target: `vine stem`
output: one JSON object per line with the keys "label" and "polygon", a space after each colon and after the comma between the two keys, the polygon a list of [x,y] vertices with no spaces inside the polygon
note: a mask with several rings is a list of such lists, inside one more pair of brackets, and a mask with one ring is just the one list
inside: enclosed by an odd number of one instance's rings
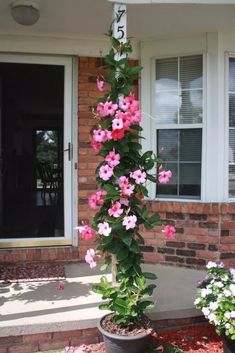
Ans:
{"label": "vine stem", "polygon": [[113,287],[117,287],[117,285],[118,285],[116,280],[117,272],[117,260],[116,255],[112,254],[111,257],[112,261],[111,263],[112,279],[112,285]]}

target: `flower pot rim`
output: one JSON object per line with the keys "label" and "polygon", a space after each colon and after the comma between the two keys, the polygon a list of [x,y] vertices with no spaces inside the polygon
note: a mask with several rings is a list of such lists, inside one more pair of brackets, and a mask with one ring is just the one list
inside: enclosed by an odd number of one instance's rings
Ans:
{"label": "flower pot rim", "polygon": [[105,336],[109,337],[110,338],[114,338],[117,340],[129,340],[127,341],[142,339],[143,337],[147,337],[150,333],[145,332],[143,333],[139,333],[135,335],[120,335],[113,333],[110,332],[105,330],[101,325],[102,320],[107,316],[111,314],[112,313],[109,313],[100,318],[99,322],[98,323],[98,328],[101,333]]}

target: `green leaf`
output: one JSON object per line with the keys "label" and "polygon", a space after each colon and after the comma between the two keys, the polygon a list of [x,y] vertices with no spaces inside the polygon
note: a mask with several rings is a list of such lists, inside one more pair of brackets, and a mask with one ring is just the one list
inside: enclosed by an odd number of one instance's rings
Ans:
{"label": "green leaf", "polygon": [[139,309],[143,310],[152,308],[154,307],[154,303],[151,301],[143,301],[139,303]]}
{"label": "green leaf", "polygon": [[120,248],[117,253],[117,257],[118,261],[121,261],[127,258],[129,254],[129,252],[128,248],[123,246],[123,247]]}
{"label": "green leaf", "polygon": [[110,310],[110,308],[109,304],[100,304],[98,308],[101,310]]}
{"label": "green leaf", "polygon": [[122,242],[123,241],[129,248],[132,242],[133,237],[132,234],[128,233],[122,233],[121,238]]}
{"label": "green leaf", "polygon": [[157,278],[156,274],[149,272],[143,272],[143,276],[147,279],[154,280],[158,279]]}
{"label": "green leaf", "polygon": [[140,251],[140,249],[136,241],[133,239],[130,247],[130,250],[135,253],[139,253]]}

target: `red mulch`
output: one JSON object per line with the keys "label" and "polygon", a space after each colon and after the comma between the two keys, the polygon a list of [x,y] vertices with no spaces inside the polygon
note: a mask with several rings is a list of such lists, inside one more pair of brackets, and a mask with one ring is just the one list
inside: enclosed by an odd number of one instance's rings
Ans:
{"label": "red mulch", "polygon": [[[166,342],[172,345],[178,346],[180,348],[186,353],[223,353],[222,344],[220,337],[216,334],[212,326],[207,324],[200,325],[181,329],[175,329],[169,330],[158,335],[158,339],[160,343]],[[105,353],[105,349],[103,343],[88,345],[86,352],[93,353]]]}
{"label": "red mulch", "polygon": [[0,283],[18,282],[41,281],[48,280],[59,280],[65,278],[65,272],[63,264],[53,263],[23,263],[21,264],[5,264],[1,265],[0,270]]}

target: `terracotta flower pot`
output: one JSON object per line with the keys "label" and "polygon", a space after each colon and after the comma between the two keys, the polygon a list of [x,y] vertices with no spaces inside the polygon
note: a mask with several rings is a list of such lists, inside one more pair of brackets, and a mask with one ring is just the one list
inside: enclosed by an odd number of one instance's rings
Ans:
{"label": "terracotta flower pot", "polygon": [[144,353],[148,344],[148,338],[149,334],[147,333],[141,333],[134,336],[123,336],[111,333],[105,330],[104,329],[101,325],[103,319],[102,317],[100,321],[98,324],[98,328],[101,333],[102,333],[105,345],[106,351],[106,353]]}
{"label": "terracotta flower pot", "polygon": [[235,351],[235,340],[232,340],[230,339],[225,335],[222,336],[223,345],[223,349],[224,353],[234,353]]}

